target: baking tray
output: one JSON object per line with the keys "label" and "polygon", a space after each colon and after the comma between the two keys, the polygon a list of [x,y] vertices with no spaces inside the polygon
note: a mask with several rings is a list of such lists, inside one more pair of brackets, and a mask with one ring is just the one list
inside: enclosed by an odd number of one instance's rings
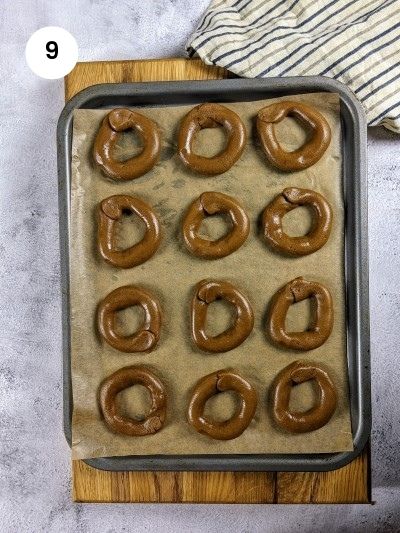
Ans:
{"label": "baking tray", "polygon": [[342,173],[345,216],[345,287],[346,309],[347,353],[350,398],[350,405],[354,450],[350,452],[319,454],[164,455],[109,457],[84,460],[89,465],[99,469],[119,471],[133,470],[210,471],[326,471],[336,469],[348,463],[362,451],[369,437],[371,425],[369,321],[366,150],[366,121],[360,104],[346,86],[332,79],[320,77],[293,77],[289,78],[247,79],[230,79],[207,81],[107,84],[95,85],[80,92],[67,103],[59,117],[57,131],[62,303],[64,430],[67,441],[71,446],[72,436],[72,400],[70,336],[69,284],[70,194],[73,111],[80,108],[93,109],[124,106],[141,107],[197,104],[201,102],[231,102],[250,101],[313,92],[332,92],[340,94],[343,161]]}

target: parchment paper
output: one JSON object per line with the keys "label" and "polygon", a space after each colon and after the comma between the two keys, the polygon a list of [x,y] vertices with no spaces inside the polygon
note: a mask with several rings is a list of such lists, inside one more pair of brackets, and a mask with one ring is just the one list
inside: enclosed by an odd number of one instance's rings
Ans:
{"label": "parchment paper", "polygon": [[[254,133],[254,119],[259,109],[277,99],[227,105],[242,117],[249,133],[249,142],[241,159],[225,174],[214,177],[203,177],[186,170],[176,154],[176,133],[179,122],[192,106],[149,108],[141,108],[140,112],[154,119],[162,129],[163,143],[161,162],[146,175],[130,182],[118,183],[108,180],[92,162],[91,152],[94,139],[105,110],[75,110],[72,155],[71,231],[71,311],[73,411],[73,458],[147,454],[317,453],[347,451],[353,448],[349,411],[344,322],[343,209],[341,165],[339,99],[336,94],[295,95],[289,99],[308,102],[324,114],[332,129],[332,141],[321,161],[305,171],[284,174],[271,167],[258,146]],[[333,333],[322,347],[308,352],[284,351],[271,344],[264,334],[265,313],[271,296],[284,284],[300,275],[324,283],[333,294],[335,319]],[[334,216],[333,229],[328,243],[314,254],[300,258],[285,258],[271,251],[260,237],[258,221],[263,208],[288,185],[313,189],[323,194],[332,205]],[[319,362],[328,370],[337,387],[339,395],[338,407],[331,421],[323,428],[307,434],[289,434],[275,426],[270,417],[267,393],[272,380],[280,370],[296,359]],[[155,435],[142,437],[116,435],[108,430],[101,417],[97,401],[98,387],[102,380],[119,368],[137,364],[145,365],[162,379],[168,391],[168,409],[165,427]],[[102,260],[96,249],[96,207],[101,200],[113,194],[137,195],[153,206],[162,223],[163,237],[158,253],[144,264],[127,270],[111,267]],[[222,354],[208,354],[200,351],[191,343],[189,325],[189,305],[195,283],[204,278],[226,279],[242,290],[251,302],[255,315],[255,326],[249,338],[236,349]],[[200,377],[223,368],[235,368],[256,387],[259,397],[257,412],[249,427],[240,437],[229,441],[218,441],[199,434],[186,421],[186,408],[192,388]],[[96,328],[96,307],[110,291],[127,284],[136,284],[149,289],[160,299],[164,315],[162,334],[156,349],[148,354],[124,354],[113,349],[99,338]],[[182,218],[189,204],[204,191],[220,191],[233,196],[243,203],[251,221],[251,232],[245,244],[236,252],[225,258],[213,261],[198,259],[186,251],[181,236]],[[132,416],[143,416],[146,412],[147,392],[137,385],[120,394],[121,408]],[[306,133],[293,119],[287,119],[279,126],[278,135],[287,149],[294,149],[305,140]],[[196,151],[210,155],[215,154],[225,141],[221,128],[203,130],[198,136]],[[234,395],[225,392],[207,403],[207,412],[219,420],[230,417],[235,405]],[[294,235],[306,232],[311,218],[306,208],[298,208],[285,217],[285,228]],[[212,304],[209,310],[210,333],[221,332],[229,322],[230,310],[222,304]],[[305,328],[309,317],[309,302],[302,302],[291,307],[288,317],[289,330]],[[313,386],[307,383],[296,387],[292,394],[291,406],[307,410],[313,403]],[[121,246],[132,244],[141,235],[137,217],[129,217],[121,226]],[[132,332],[140,321],[140,312],[128,310],[121,313],[121,329],[126,333]],[[204,232],[211,237],[219,236],[227,226],[220,216],[204,225]],[[135,145],[133,135],[123,135],[117,154],[122,158],[130,156]]]}

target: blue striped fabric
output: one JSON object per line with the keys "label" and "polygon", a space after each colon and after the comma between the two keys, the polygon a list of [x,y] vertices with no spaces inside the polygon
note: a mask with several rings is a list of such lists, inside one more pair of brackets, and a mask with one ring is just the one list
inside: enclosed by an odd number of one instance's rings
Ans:
{"label": "blue striped fabric", "polygon": [[324,75],[338,80],[349,86],[364,106],[369,125],[382,125],[400,134],[400,0],[213,0],[194,34],[190,38],[187,47],[189,55],[197,54],[205,63],[223,67],[242,77],[297,76]]}

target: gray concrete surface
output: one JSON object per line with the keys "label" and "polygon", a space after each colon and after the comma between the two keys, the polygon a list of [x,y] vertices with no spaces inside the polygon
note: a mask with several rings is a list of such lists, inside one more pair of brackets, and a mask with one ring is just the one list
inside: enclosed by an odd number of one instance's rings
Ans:
{"label": "gray concrete surface", "polygon": [[63,81],[43,81],[31,73],[24,61],[24,48],[29,35],[42,26],[59,25],[73,33],[79,44],[81,60],[137,58],[183,55],[184,43],[207,5],[207,0],[119,0],[43,1],[15,0],[2,3],[0,18],[0,218],[0,531],[5,532],[55,532],[190,531],[194,532],[239,531],[304,532],[335,531],[400,531],[399,419],[400,263],[400,138],[381,129],[371,130],[369,136],[369,196],[372,358],[373,376],[373,426],[372,441],[374,506],[301,506],[84,505],[71,503],[69,450],[64,440],[61,425],[61,339],[55,130],[57,119],[63,105]]}

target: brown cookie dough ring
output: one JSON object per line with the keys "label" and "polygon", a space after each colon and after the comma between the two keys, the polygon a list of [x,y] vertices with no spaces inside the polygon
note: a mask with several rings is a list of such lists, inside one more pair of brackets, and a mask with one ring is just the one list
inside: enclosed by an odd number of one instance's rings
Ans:
{"label": "brown cookie dough ring", "polygon": [[[154,121],[143,115],[134,111],[127,109],[115,109],[105,116],[98,131],[93,148],[93,158],[107,176],[115,180],[131,180],[140,177],[149,171],[157,162],[159,158],[161,148],[159,131],[158,126]],[[114,159],[113,152],[120,133],[130,129],[135,129],[143,140],[143,150],[137,155],[125,161],[118,161]]]}
{"label": "brown cookie dough ring", "polygon": [[[329,125],[323,115],[311,107],[303,103],[288,101],[284,101],[272,104],[260,110],[257,116],[257,129],[261,144],[269,162],[279,169],[286,171],[291,171],[302,170],[311,166],[317,162],[322,156],[328,147],[331,139],[331,133]],[[278,142],[275,132],[275,124],[283,120],[287,116],[293,116],[297,118],[306,125],[310,127],[313,131],[312,138],[299,148],[291,152],[285,151]]]}
{"label": "brown cookie dough ring", "polygon": [[[246,339],[253,329],[254,323],[254,315],[250,304],[243,294],[229,282],[225,281],[203,280],[197,284],[194,296],[191,305],[191,332],[193,340],[200,349],[209,352],[217,353],[229,351],[238,346]],[[224,299],[235,306],[235,321],[233,325],[223,332],[213,337],[208,336],[205,330],[206,324],[208,305],[219,299]]]}
{"label": "brown cookie dough ring", "polygon": [[[270,338],[274,343],[283,347],[298,350],[311,350],[319,347],[327,340],[331,333],[333,326],[333,306],[331,294],[325,286],[316,282],[308,281],[301,277],[298,277],[288,283],[274,294],[269,307],[267,322],[267,331]],[[307,331],[299,332],[287,332],[285,325],[286,316],[290,305],[308,298],[313,298],[315,305],[313,311],[314,317],[313,322]]]}
{"label": "brown cookie dough ring", "polygon": [[[156,298],[144,289],[136,286],[124,286],[116,289],[107,295],[99,305],[97,317],[98,327],[101,336],[109,345],[119,351],[129,353],[150,351],[154,348],[158,341],[160,336],[161,322],[161,310],[158,302]],[[145,314],[145,319],[143,324],[137,332],[129,336],[123,336],[116,332],[116,326],[115,321],[116,313],[129,307],[138,305],[141,306]]]}
{"label": "brown cookie dough ring", "polygon": [[[239,116],[233,111],[222,105],[214,103],[206,103],[195,107],[184,117],[181,123],[178,138],[178,154],[185,165],[191,169],[201,174],[208,175],[215,175],[224,173],[232,167],[242,154],[246,144],[247,139],[247,135],[245,127]],[[226,130],[228,138],[226,148],[220,153],[213,157],[208,158],[198,155],[193,152],[193,144],[194,138],[197,132],[204,128],[212,128],[221,126]]]}
{"label": "brown cookie dough ring", "polygon": [[[264,210],[262,217],[262,224],[264,236],[268,244],[275,250],[288,255],[295,256],[302,256],[310,254],[320,249],[327,241],[331,232],[332,220],[332,210],[326,199],[321,195],[315,191],[293,187],[284,189],[282,193],[275,198]],[[282,226],[283,216],[299,206],[308,206],[312,207],[315,214],[311,230],[305,236],[291,237],[284,232]]]}
{"label": "brown cookie dough ring", "polygon": [[[327,372],[314,363],[310,363],[302,361],[295,361],[286,367],[278,374],[273,382],[270,393],[273,418],[277,425],[289,432],[298,433],[313,431],[322,427],[330,420],[335,411],[337,403],[337,393],[330,377]],[[289,407],[291,390],[293,386],[310,380],[315,380],[318,388],[317,402],[312,408],[305,412],[292,412]]]}
{"label": "brown cookie dough ring", "polygon": [[[203,192],[190,206],[185,216],[183,223],[183,235],[185,244],[188,250],[195,255],[207,259],[215,259],[224,257],[234,252],[244,243],[248,236],[250,229],[250,223],[247,215],[240,203],[230,196],[217,192]],[[201,238],[198,234],[201,225],[205,217],[216,214],[227,214],[230,218],[233,227],[228,234],[214,241]]]}
{"label": "brown cookie dough ring", "polygon": [[[160,224],[154,212],[149,205],[139,198],[126,195],[114,195],[105,199],[99,204],[98,213],[98,245],[101,256],[109,263],[116,267],[125,268],[129,268],[143,263],[149,259],[157,250],[160,242]],[[127,210],[137,215],[144,222],[146,229],[144,238],[138,243],[124,250],[117,250],[115,247],[115,225],[122,216],[123,212]]]}
{"label": "brown cookie dough ring", "polygon": [[[188,406],[187,415],[188,422],[200,433],[204,434],[214,439],[223,440],[228,440],[236,438],[243,433],[250,423],[255,413],[257,405],[257,393],[250,383],[238,374],[226,369],[217,371],[202,378],[197,382]],[[223,422],[211,421],[204,416],[204,409],[206,403],[213,395],[230,390],[236,392],[240,397],[240,405],[235,415],[228,420]]]}
{"label": "brown cookie dough ring", "polygon": [[[149,370],[140,366],[132,366],[119,369],[102,382],[99,389],[99,401],[104,420],[109,429],[113,432],[131,436],[143,436],[153,434],[157,432],[163,427],[166,415],[166,405],[167,403],[166,392],[163,384],[158,377]],[[119,392],[136,384],[140,384],[146,388],[150,394],[151,398],[151,404],[150,411],[144,420],[140,421],[122,415],[119,412],[116,399]]]}

